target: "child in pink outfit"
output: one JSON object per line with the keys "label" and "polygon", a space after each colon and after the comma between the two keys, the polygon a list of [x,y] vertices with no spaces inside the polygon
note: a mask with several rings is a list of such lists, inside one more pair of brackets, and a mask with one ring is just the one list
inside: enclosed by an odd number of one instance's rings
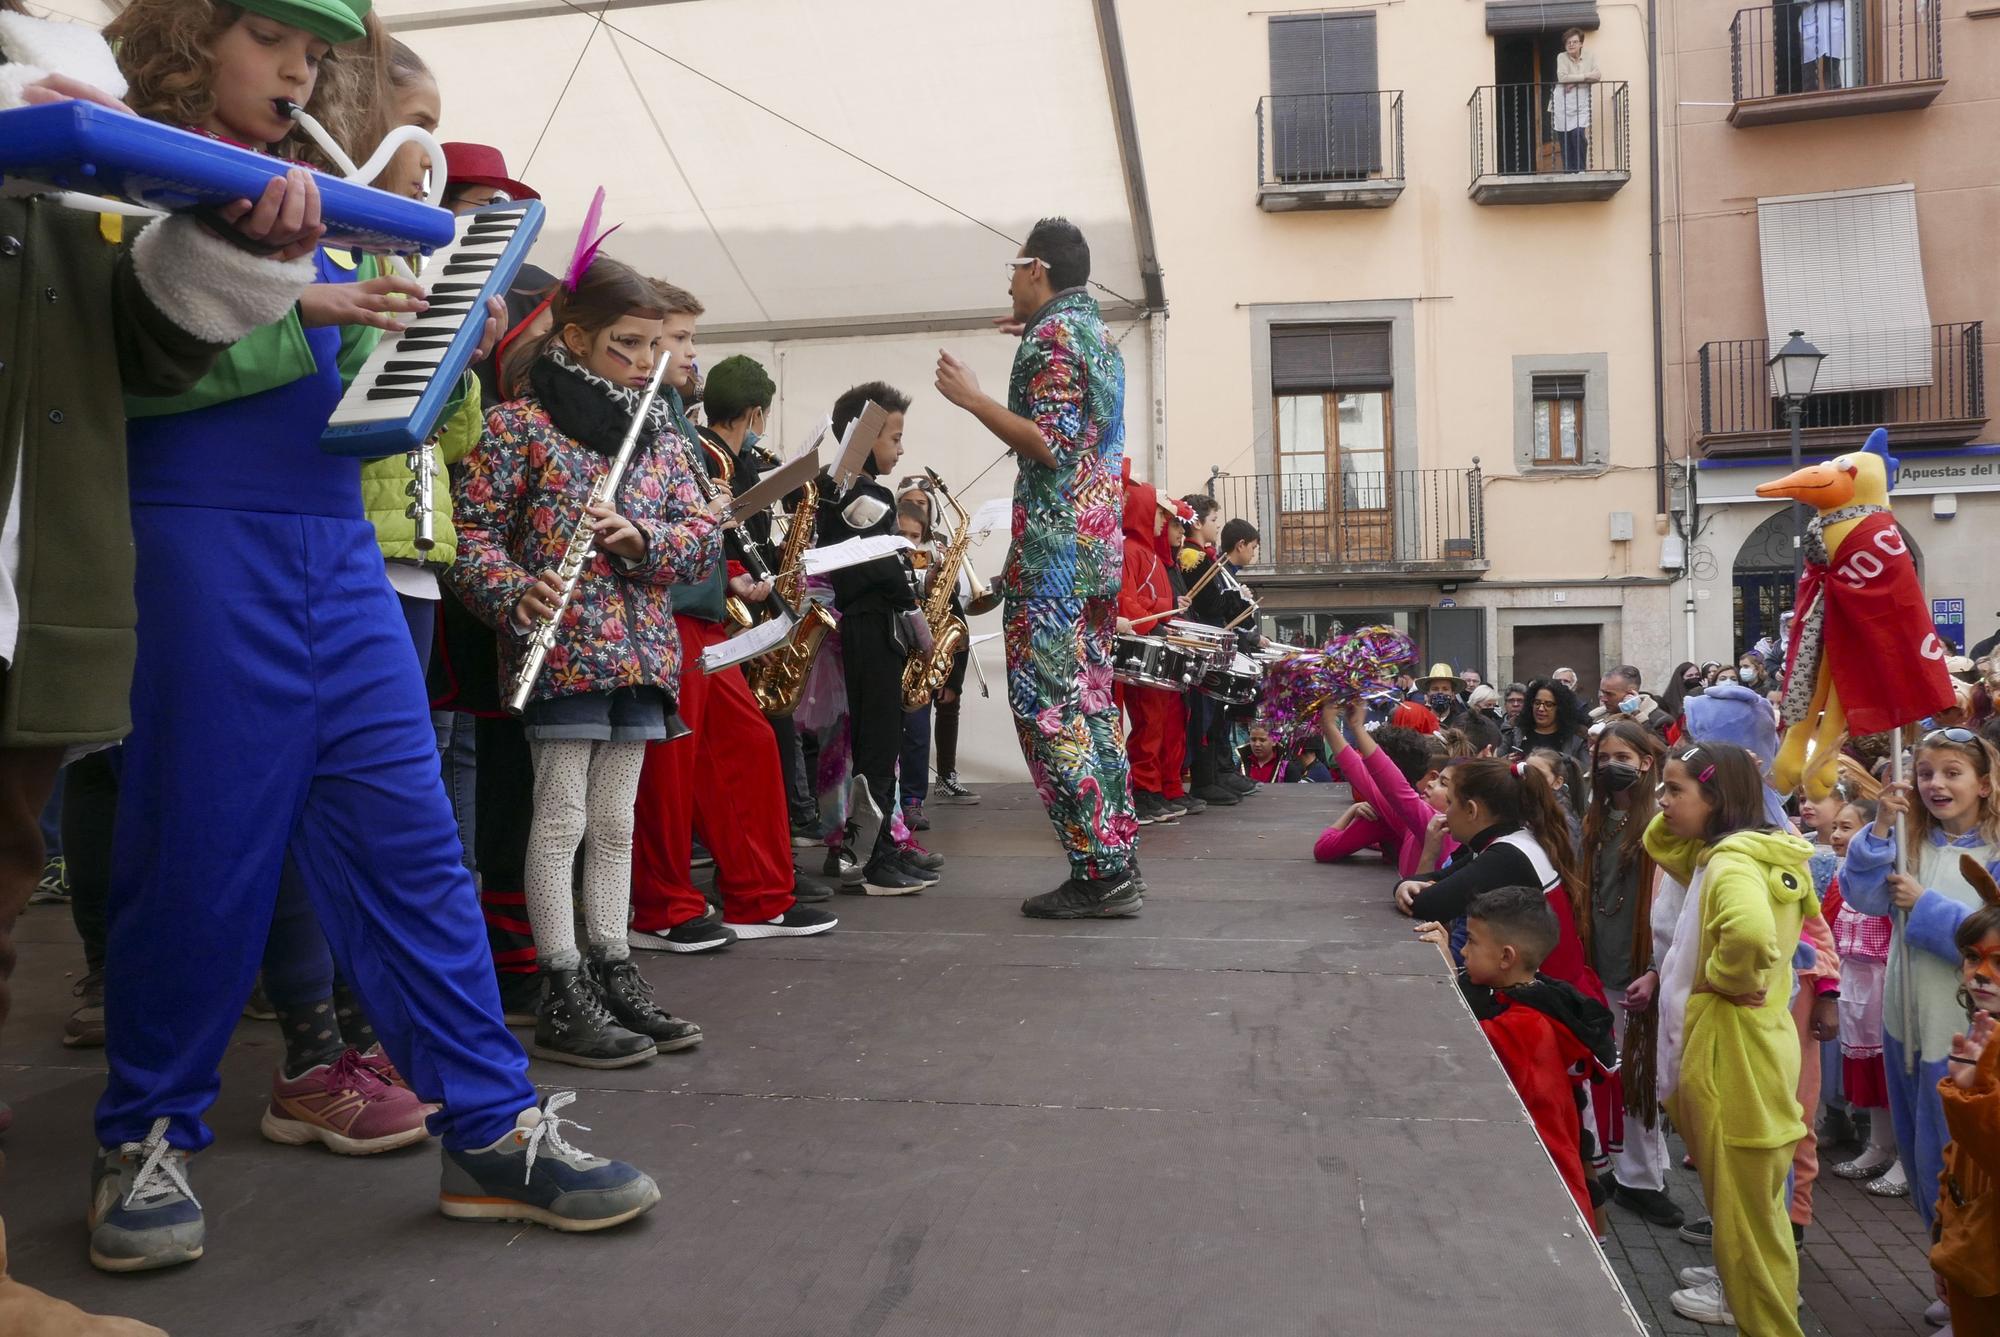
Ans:
{"label": "child in pink outfit", "polygon": [[1347,732],[1341,731],[1341,713],[1331,706],[1322,712],[1321,725],[1331,760],[1351,786],[1358,804],[1367,803],[1374,818],[1354,818],[1323,833],[1315,846],[1315,858],[1325,863],[1365,846],[1348,833],[1357,828],[1381,827],[1383,836],[1394,842],[1399,879],[1436,868],[1457,848],[1453,838],[1438,827],[1435,846],[1425,852],[1433,821],[1443,812],[1433,797],[1442,798],[1437,782],[1445,755],[1440,741],[1408,730],[1385,727],[1372,736],[1366,729],[1366,704],[1358,699],[1345,708]]}

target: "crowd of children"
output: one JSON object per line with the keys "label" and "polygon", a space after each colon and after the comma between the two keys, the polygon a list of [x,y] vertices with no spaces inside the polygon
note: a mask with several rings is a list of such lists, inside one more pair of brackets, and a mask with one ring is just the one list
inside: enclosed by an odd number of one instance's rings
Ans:
{"label": "crowd of children", "polygon": [[[1769,780],[1779,741],[1760,656],[1732,681],[1684,664],[1663,704],[1641,694],[1637,669],[1608,671],[1600,709],[1588,723],[1560,673],[1508,691],[1516,722],[1497,746],[1483,742],[1471,696],[1451,702],[1448,666],[1404,684],[1409,700],[1328,708],[1321,729],[1355,799],[1315,843],[1321,862],[1379,849],[1396,904],[1460,966],[1460,986],[1588,1220],[1612,1202],[1715,1252],[1715,1266],[1685,1269],[1671,1303],[1682,1316],[1755,1334],[1798,1334],[1798,1268],[1822,1146],[1859,1143],[1859,1153],[1830,1167],[1878,1196],[1908,1196],[1930,1230],[1938,1298],[1925,1317],[1957,1334],[2000,1332],[2000,1094],[1993,1040],[2000,987],[2000,758],[1991,711],[1965,662],[1954,709],[1895,738],[1857,738],[1842,751],[1830,795],[1779,794]],[[1665,1188],[1670,1127],[1701,1177],[1708,1216],[1690,1222]],[[1885,783],[1891,747],[1907,748],[1910,783]],[[1909,872],[1896,872],[1899,818]]]}

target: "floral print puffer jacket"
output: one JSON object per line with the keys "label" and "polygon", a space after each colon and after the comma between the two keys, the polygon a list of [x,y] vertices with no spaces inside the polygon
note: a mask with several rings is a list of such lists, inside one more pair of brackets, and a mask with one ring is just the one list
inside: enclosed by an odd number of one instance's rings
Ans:
{"label": "floral print puffer jacket", "polygon": [[[721,558],[721,527],[708,513],[689,467],[688,430],[675,402],[654,438],[636,451],[612,504],[647,537],[647,555],[634,564],[598,551],[586,566],[533,695],[537,700],[651,685],[677,698],[682,652],[666,587],[699,579]],[[528,636],[513,620],[513,611],[538,572],[556,569],[592,489],[610,467],[611,455],[566,435],[537,394],[532,393],[491,410],[482,442],[465,458],[453,496],[459,551],[446,579],[472,610],[500,631],[502,682],[510,681],[521,663]]]}

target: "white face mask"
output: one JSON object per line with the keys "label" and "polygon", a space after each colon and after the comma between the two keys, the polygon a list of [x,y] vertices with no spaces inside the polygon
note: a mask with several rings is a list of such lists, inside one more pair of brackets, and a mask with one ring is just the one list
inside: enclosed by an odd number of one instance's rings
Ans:
{"label": "white face mask", "polygon": [[1747,684],[1755,682],[1757,677],[1757,669],[1745,666],[1738,669],[1737,675],[1740,681]]}

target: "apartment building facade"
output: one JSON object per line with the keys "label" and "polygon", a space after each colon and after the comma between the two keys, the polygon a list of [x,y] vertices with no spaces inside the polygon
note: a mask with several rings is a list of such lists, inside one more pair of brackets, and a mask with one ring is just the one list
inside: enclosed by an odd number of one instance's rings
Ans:
{"label": "apartment building facade", "polygon": [[[1383,4],[1253,10],[1207,3],[1120,6],[1159,256],[1173,297],[1166,338],[1167,483],[1177,494],[1208,490],[1263,533],[1262,559],[1249,573],[1270,634],[1313,642],[1337,627],[1390,621],[1414,635],[1426,656],[1516,679],[1569,664],[1593,683],[1599,668],[1624,661],[1665,667],[1672,645],[1673,575],[1660,567],[1669,525],[1658,462],[1645,8],[1579,0]],[[1558,59],[1573,28],[1599,81],[1559,83]]]}
{"label": "apartment building facade", "polygon": [[1701,657],[1728,658],[1766,636],[1793,597],[1792,508],[1757,499],[1754,487],[1791,469],[1788,407],[1765,363],[1796,329],[1824,355],[1812,395],[1799,403],[1801,455],[1808,463],[1859,447],[1881,425],[1904,465],[1893,499],[1944,633],[1965,646],[1993,630],[2000,559],[1993,536],[2000,513],[2000,450],[1987,417],[1985,387],[1992,364],[1986,321],[2000,313],[2000,268],[1992,263],[1991,236],[2000,187],[2000,8],[1982,0],[1811,0],[1740,8],[1731,0],[1688,0],[1661,10],[1663,311],[1669,362],[1668,437],[1693,490],[1675,489],[1680,527],[1690,536],[1683,608]]}

